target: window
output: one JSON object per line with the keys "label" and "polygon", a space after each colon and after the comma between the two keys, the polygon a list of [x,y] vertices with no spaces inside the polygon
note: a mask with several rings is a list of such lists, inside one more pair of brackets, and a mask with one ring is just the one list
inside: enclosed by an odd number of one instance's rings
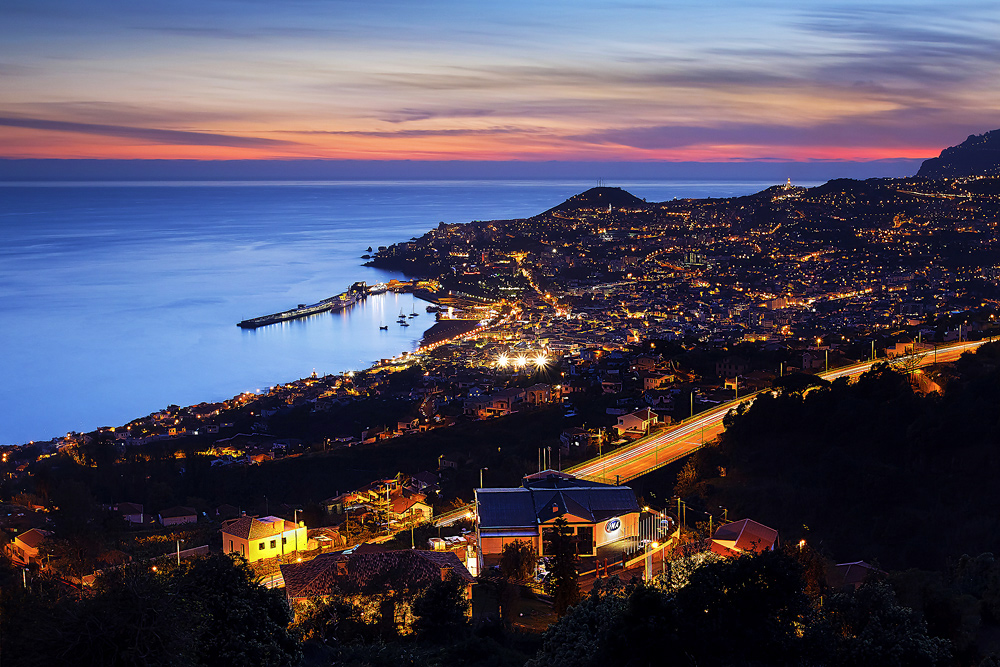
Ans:
{"label": "window", "polygon": [[276,548],[276,540],[271,540],[270,543],[270,548],[272,549]]}
{"label": "window", "polygon": [[230,540],[229,547],[229,551],[231,554],[234,550],[234,545],[233,540]]}
{"label": "window", "polygon": [[585,527],[577,527],[577,553],[589,555],[593,553],[594,549],[594,529],[590,526]]}
{"label": "window", "polygon": [[287,539],[284,535],[282,538],[282,545],[286,545],[287,543]]}
{"label": "window", "polygon": [[263,550],[265,549],[265,545],[263,541],[259,543],[259,550]]}

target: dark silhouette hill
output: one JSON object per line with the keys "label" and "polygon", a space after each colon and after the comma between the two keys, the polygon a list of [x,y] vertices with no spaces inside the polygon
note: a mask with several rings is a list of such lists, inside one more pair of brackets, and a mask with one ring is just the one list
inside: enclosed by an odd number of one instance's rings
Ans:
{"label": "dark silhouette hill", "polygon": [[916,176],[936,179],[969,176],[1000,176],[1000,130],[993,130],[980,135],[971,135],[961,144],[944,149],[939,157],[925,160]]}
{"label": "dark silhouette hill", "polygon": [[605,209],[609,206],[614,209],[625,208],[641,208],[646,206],[645,201],[620,188],[614,187],[595,187],[570,198],[545,213],[586,209]]}

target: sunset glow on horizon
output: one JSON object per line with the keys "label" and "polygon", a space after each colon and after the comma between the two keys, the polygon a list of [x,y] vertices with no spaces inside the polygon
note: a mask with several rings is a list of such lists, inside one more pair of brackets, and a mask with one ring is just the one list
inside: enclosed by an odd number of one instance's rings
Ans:
{"label": "sunset glow on horizon", "polygon": [[7,49],[0,61],[0,158],[42,158],[468,160],[704,161],[776,160],[869,160],[928,157],[972,134],[1000,127],[1000,43],[997,10],[976,4],[823,2],[800,6],[778,3],[673,3],[669,6],[585,2],[515,3],[493,6],[454,2],[261,2],[246,0],[130,4],[100,0],[84,4],[58,0],[6,3],[0,28]]}

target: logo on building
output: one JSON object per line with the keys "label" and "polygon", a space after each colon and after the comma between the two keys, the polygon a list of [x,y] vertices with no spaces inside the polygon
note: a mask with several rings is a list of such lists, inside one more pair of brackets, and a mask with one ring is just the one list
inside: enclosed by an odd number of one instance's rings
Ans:
{"label": "logo on building", "polygon": [[619,518],[615,518],[608,521],[605,526],[605,533],[613,533],[619,530],[621,526],[621,522]]}

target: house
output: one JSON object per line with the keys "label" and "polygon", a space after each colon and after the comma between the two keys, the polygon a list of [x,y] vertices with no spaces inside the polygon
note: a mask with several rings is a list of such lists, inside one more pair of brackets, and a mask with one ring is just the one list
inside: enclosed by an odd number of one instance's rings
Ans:
{"label": "house", "polygon": [[124,502],[117,505],[113,508],[127,523],[134,525],[138,524],[140,525],[144,523],[143,505],[134,503]]}
{"label": "house", "polygon": [[162,510],[159,512],[159,521],[162,526],[170,526],[197,522],[197,514],[194,508],[182,506],[177,506]]}
{"label": "house", "polygon": [[[307,562],[280,564],[287,599],[292,604],[335,594],[347,597],[367,608],[365,621],[376,624],[383,613],[391,613],[403,632],[407,632],[413,621],[408,602],[433,583],[455,576],[464,584],[466,599],[471,600],[474,579],[455,553],[405,549],[397,550],[322,554]],[[381,605],[363,605],[367,596],[380,596]],[[397,593],[387,598],[382,597],[387,593]],[[392,606],[388,609],[384,608],[387,602]]]}
{"label": "house", "polygon": [[221,529],[223,553],[240,555],[252,562],[268,558],[279,557],[292,552],[305,550],[307,546],[307,530],[303,522],[296,524],[278,517],[270,516],[263,517],[246,516],[224,522]]}
{"label": "house", "polygon": [[537,554],[544,555],[544,543],[554,521],[561,516],[566,520],[575,536],[578,553],[585,556],[594,555],[600,547],[621,541],[635,539],[638,533],[639,506],[632,488],[587,481],[562,472],[547,470],[525,477],[520,488],[502,488],[476,489],[477,517],[476,531],[483,555],[499,555],[505,545],[519,541],[529,542]]}
{"label": "house", "polygon": [[764,551],[774,550],[778,543],[778,531],[750,519],[743,519],[719,527],[711,539],[710,550],[715,553],[726,557],[739,555],[746,552],[760,553]]}
{"label": "house", "polygon": [[572,428],[563,430],[560,436],[560,442],[561,448],[564,452],[585,450],[590,445],[590,434],[586,429],[579,427]]}
{"label": "house", "polygon": [[662,373],[651,373],[641,375],[643,382],[643,390],[646,391],[659,388],[663,385],[673,381],[675,376]]}
{"label": "house", "polygon": [[51,536],[52,532],[39,529],[33,528],[15,537],[11,543],[6,546],[6,552],[16,566],[26,566],[39,557],[39,549],[46,539]]}
{"label": "house", "polygon": [[717,377],[725,378],[745,374],[749,369],[749,363],[744,359],[733,357],[727,357],[717,362],[715,368]]}
{"label": "house", "polygon": [[858,562],[844,563],[835,565],[829,577],[830,584],[834,589],[851,590],[858,590],[868,579],[886,574],[867,562],[857,561]]}
{"label": "house", "polygon": [[618,423],[614,427],[620,436],[629,435],[644,435],[648,434],[652,426],[659,423],[659,416],[651,410],[647,408],[628,414],[622,415],[618,417]]}
{"label": "house", "polygon": [[437,491],[439,480],[438,474],[428,471],[424,471],[414,475],[411,479],[411,485],[419,492],[424,493]]}
{"label": "house", "polygon": [[537,383],[525,389],[525,399],[529,405],[538,405],[551,402],[552,396],[552,389],[550,385],[542,383]]}
{"label": "house", "polygon": [[413,494],[403,493],[391,497],[388,512],[391,521],[410,521],[419,522],[429,520],[432,516],[433,510],[431,505],[426,502],[426,497],[422,494]]}

